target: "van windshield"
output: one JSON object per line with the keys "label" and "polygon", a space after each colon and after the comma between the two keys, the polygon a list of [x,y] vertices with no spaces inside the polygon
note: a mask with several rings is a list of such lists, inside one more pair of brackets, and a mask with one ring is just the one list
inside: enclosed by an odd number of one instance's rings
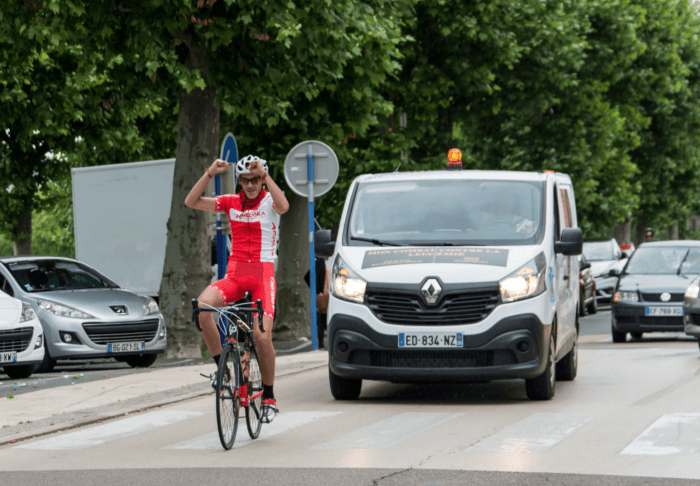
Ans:
{"label": "van windshield", "polygon": [[346,244],[354,246],[383,245],[421,246],[436,245],[475,245],[484,246],[513,245],[528,245],[540,243],[544,232],[544,182],[493,180],[462,180],[385,181],[360,183],[354,198],[346,233]]}

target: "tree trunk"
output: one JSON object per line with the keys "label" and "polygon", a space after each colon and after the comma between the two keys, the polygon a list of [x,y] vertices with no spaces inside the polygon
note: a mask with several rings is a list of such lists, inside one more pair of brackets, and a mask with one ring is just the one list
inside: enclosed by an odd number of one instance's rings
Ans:
{"label": "tree trunk", "polygon": [[641,218],[637,220],[635,227],[635,233],[634,242],[635,246],[638,246],[646,240],[645,231],[646,227],[645,220]]}
{"label": "tree trunk", "polygon": [[283,215],[280,224],[280,243],[278,269],[276,278],[277,286],[277,292],[273,338],[281,340],[295,340],[301,337],[311,338],[310,290],[304,280],[304,276],[309,269],[308,199],[292,194],[287,196],[290,206],[289,211]]}
{"label": "tree trunk", "polygon": [[168,357],[200,357],[206,348],[200,334],[192,324],[192,310],[191,299],[197,298],[210,282],[213,275],[210,264],[211,254],[211,240],[207,234],[206,213],[185,207],[184,200],[190,190],[217,157],[219,141],[220,110],[216,102],[216,89],[209,88],[205,90],[195,90],[188,94],[184,90],[180,92],[179,103],[178,138],[170,217],[167,224],[167,240],[163,274],[159,293],[160,306],[168,326]]}
{"label": "tree trunk", "polygon": [[615,238],[619,245],[630,244],[631,240],[631,218],[629,215],[624,222],[616,224],[613,229],[613,238]]}
{"label": "tree trunk", "polygon": [[14,255],[31,255],[32,214],[31,209],[20,214],[17,219],[17,223],[15,227],[16,232],[25,235],[25,237],[14,242]]}
{"label": "tree trunk", "polygon": [[669,240],[678,240],[679,238],[679,231],[678,222],[674,223],[676,224],[670,225],[668,227],[668,236]]}

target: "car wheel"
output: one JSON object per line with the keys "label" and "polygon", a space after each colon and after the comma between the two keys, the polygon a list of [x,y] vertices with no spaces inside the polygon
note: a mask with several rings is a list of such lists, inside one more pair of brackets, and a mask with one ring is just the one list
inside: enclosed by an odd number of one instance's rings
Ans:
{"label": "car wheel", "polygon": [[44,341],[44,348],[45,352],[43,360],[38,366],[34,372],[39,373],[46,373],[51,372],[56,364],[56,360],[51,357],[48,347],[46,343],[46,338]]}
{"label": "car wheel", "polygon": [[[584,304],[585,305],[580,305],[579,314],[580,317],[584,317],[588,314],[587,310],[587,306]],[[580,301],[582,303],[585,301],[581,298]]]}
{"label": "car wheel", "polygon": [[594,297],[587,307],[588,314],[593,315],[597,313],[598,309],[597,300],[594,295]]}
{"label": "car wheel", "polygon": [[143,354],[145,355],[134,356],[130,356],[125,359],[126,363],[130,366],[134,368],[138,367],[143,368],[149,367],[154,364],[157,358],[157,354]]}
{"label": "car wheel", "polygon": [[331,370],[329,365],[329,383],[331,392],[334,398],[338,400],[356,400],[359,396],[361,391],[362,383],[362,379],[347,379],[334,374]]}
{"label": "car wheel", "polygon": [[37,369],[37,364],[32,364],[30,365],[10,366],[4,367],[4,372],[12,379],[21,379],[30,377]]}
{"label": "car wheel", "polygon": [[634,339],[641,339],[643,335],[643,332],[634,332],[629,335]]}
{"label": "car wheel", "polygon": [[627,337],[627,333],[626,332],[618,331],[613,327],[611,329],[612,339],[614,343],[622,343],[626,342]]}
{"label": "car wheel", "polygon": [[576,328],[575,333],[575,340],[572,348],[567,355],[556,364],[556,379],[563,381],[570,381],[574,380],[577,374],[577,366],[578,354],[577,350],[578,346],[578,331]]}
{"label": "car wheel", "polygon": [[526,379],[526,392],[528,397],[532,400],[549,400],[554,396],[555,390],[555,378],[556,374],[555,367],[555,337],[553,331],[550,335],[547,362],[544,372],[535,378],[530,379]]}

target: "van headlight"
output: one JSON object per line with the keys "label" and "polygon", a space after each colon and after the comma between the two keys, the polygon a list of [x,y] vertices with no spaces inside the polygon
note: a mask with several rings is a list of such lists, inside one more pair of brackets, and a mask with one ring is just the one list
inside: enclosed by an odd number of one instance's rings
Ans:
{"label": "van headlight", "polygon": [[342,299],[360,303],[363,303],[367,282],[350,269],[339,254],[335,261],[331,278],[333,294],[337,297]]}
{"label": "van headlight", "polygon": [[38,305],[43,309],[55,315],[64,317],[79,318],[85,319],[88,318],[93,318],[93,316],[82,312],[70,307],[51,302],[45,301],[37,301]]}
{"label": "van headlight", "polygon": [[686,298],[697,299],[700,292],[700,287],[698,284],[698,279],[694,279],[691,283],[686,290],[684,296]]}
{"label": "van headlight", "polygon": [[545,292],[545,278],[546,260],[543,252],[533,259],[503,279],[499,281],[499,285],[502,303],[511,302],[535,296]]}
{"label": "van headlight", "polygon": [[24,322],[35,319],[36,315],[31,305],[32,304],[30,304],[26,302],[22,302],[22,311],[21,315],[20,322]]}
{"label": "van headlight", "polygon": [[155,299],[152,298],[148,296],[146,296],[146,307],[145,311],[146,315],[152,314],[158,312],[159,310],[158,304],[156,303]]}

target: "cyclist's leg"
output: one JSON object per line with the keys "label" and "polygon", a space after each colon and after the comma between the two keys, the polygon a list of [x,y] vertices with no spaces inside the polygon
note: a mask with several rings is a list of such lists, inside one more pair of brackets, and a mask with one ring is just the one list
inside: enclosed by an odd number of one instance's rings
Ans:
{"label": "cyclist's leg", "polygon": [[[199,320],[203,338],[209,351],[212,356],[216,356],[220,355],[222,350],[220,337],[217,326],[214,321],[214,317],[212,312],[200,312]],[[224,299],[219,290],[218,290],[209,285],[198,298],[199,303],[199,307],[204,307],[209,306],[216,307],[220,307],[224,305]]]}
{"label": "cyclist's leg", "polygon": [[263,321],[264,333],[261,332],[257,323],[257,315],[254,323],[254,331],[256,346],[259,356],[263,384],[269,386],[274,385],[275,367],[275,351],[272,342],[272,332],[275,307],[276,282],[274,272],[274,262],[261,262],[261,271],[256,286],[251,292],[253,301],[260,299],[262,300],[264,313]]}

